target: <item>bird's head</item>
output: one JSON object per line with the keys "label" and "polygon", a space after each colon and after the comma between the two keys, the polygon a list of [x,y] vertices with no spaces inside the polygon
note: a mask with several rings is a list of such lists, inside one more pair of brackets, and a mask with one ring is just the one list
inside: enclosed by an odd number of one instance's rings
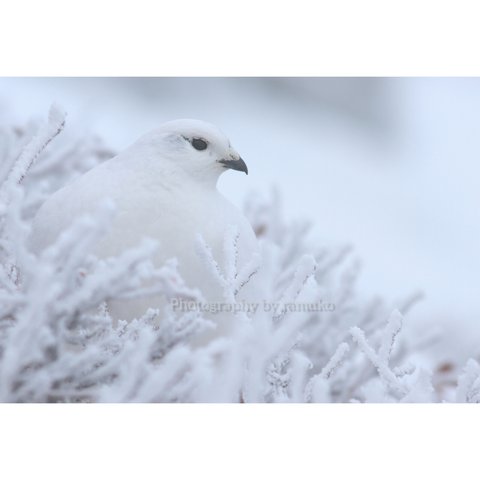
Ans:
{"label": "bird's head", "polygon": [[221,174],[228,169],[248,173],[248,168],[241,156],[233,149],[227,137],[214,125],[198,120],[185,119],[166,122],[157,129],[143,136],[137,143],[148,147],[159,155],[159,161],[168,162],[169,166],[189,175],[193,175],[196,179],[216,182]]}

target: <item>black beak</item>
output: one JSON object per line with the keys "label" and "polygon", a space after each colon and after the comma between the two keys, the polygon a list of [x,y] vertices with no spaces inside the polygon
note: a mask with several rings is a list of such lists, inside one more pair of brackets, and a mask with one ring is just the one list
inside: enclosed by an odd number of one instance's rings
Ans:
{"label": "black beak", "polygon": [[229,160],[223,159],[218,161],[227,169],[230,169],[243,172],[247,174],[248,176],[248,168],[243,159],[241,157],[236,160]]}

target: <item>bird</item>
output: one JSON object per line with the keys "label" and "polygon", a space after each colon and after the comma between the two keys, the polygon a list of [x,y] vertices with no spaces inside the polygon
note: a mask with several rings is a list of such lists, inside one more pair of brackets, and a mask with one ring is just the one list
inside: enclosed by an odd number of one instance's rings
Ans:
{"label": "bird", "polygon": [[[179,274],[189,287],[200,289],[206,301],[220,301],[222,297],[219,287],[206,280],[205,268],[196,252],[195,243],[200,235],[211,250],[214,258],[220,262],[224,252],[224,242],[227,229],[233,226],[237,229],[238,268],[247,264],[258,249],[257,238],[250,224],[242,212],[217,190],[218,178],[228,170],[248,174],[247,165],[222,131],[210,123],[192,119],[180,119],[166,122],[141,137],[122,152],[88,171],[50,196],[39,209],[33,221],[31,240],[33,250],[38,254],[54,243],[61,233],[71,225],[74,219],[92,212],[106,199],[113,201],[116,209],[114,218],[108,230],[95,247],[93,253],[101,259],[119,255],[128,248],[137,246],[144,236],[158,240],[159,246],[152,259],[155,266],[162,266],[168,259],[177,258]],[[148,307],[156,308],[163,305],[164,299],[120,300],[109,302],[109,309],[113,319],[130,321],[141,316]]]}

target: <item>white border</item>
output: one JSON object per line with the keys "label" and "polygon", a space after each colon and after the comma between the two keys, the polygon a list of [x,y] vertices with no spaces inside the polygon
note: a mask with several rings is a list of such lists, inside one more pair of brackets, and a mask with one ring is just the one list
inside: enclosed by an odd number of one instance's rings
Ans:
{"label": "white border", "polygon": [[477,470],[478,446],[476,435],[480,426],[478,406],[443,405],[114,405],[6,405],[1,408],[2,422],[0,475],[10,480],[24,478],[84,480],[100,478],[119,479],[147,478],[186,479],[203,478],[224,480],[321,478],[330,479],[357,478],[393,480],[411,478],[468,478]]}
{"label": "white border", "polygon": [[294,2],[249,0],[235,1],[213,0],[182,0],[166,2],[139,0],[134,2],[86,0],[75,3],[58,0],[6,0],[1,9],[0,47],[1,51],[0,75],[21,76],[64,75],[69,76],[244,75],[388,75],[479,75],[478,49],[480,33],[478,27],[477,2],[470,0],[443,1],[423,0],[335,0],[298,0]]}

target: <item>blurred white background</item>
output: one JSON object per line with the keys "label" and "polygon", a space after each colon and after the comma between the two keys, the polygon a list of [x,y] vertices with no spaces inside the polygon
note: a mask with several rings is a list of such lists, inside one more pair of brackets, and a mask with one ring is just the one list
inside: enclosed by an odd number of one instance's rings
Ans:
{"label": "blurred white background", "polygon": [[461,361],[480,352],[480,299],[478,295],[480,228],[479,216],[480,194],[480,79],[418,78],[262,78],[2,78],[0,82],[0,123],[22,123],[33,117],[44,117],[52,101],[60,104],[69,112],[68,125],[72,133],[94,132],[115,149],[124,149],[140,135],[167,120],[190,117],[210,121],[223,129],[249,165],[249,177],[228,173],[222,177],[219,188],[240,207],[250,190],[267,191],[274,185],[282,192],[286,213],[292,218],[308,218],[314,223],[313,237],[326,244],[352,244],[363,265],[359,288],[363,294],[383,296],[393,301],[421,289],[426,299],[407,317],[414,329],[441,325],[448,339],[437,347],[437,356]]}

